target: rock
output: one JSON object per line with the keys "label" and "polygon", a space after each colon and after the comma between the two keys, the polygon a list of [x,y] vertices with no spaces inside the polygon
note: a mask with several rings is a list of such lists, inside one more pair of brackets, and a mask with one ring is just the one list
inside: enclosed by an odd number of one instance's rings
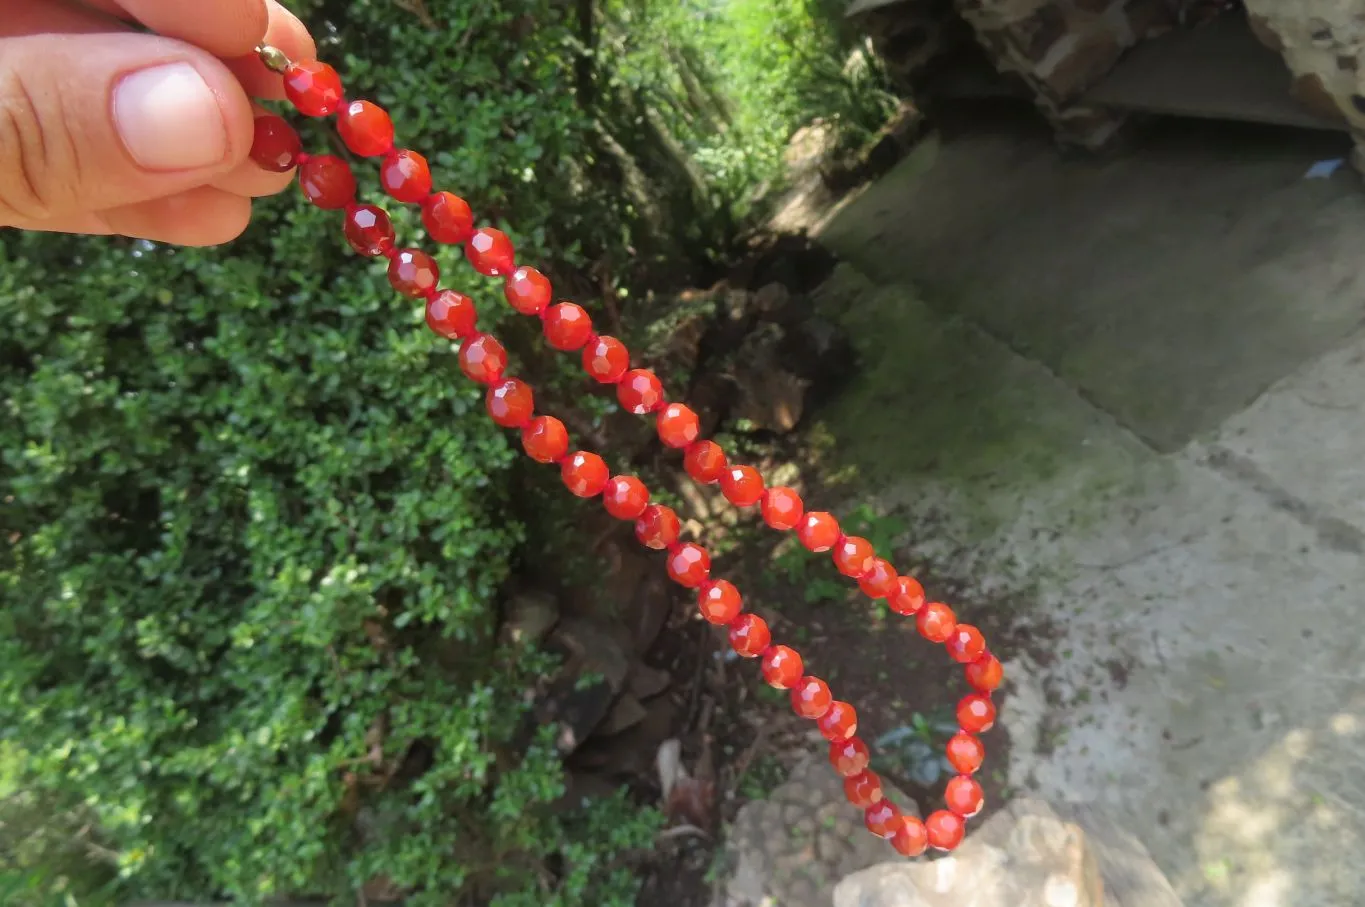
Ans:
{"label": "rock", "polygon": [[561,753],[570,754],[580,747],[607,716],[624,687],[630,661],[625,649],[614,637],[609,627],[585,618],[571,617],[563,620],[555,628],[549,639],[551,647],[565,654],[566,660],[559,674],[532,710],[533,719],[540,724],[557,724],[556,744]]}
{"label": "rock", "polygon": [[933,903],[925,899],[912,878],[908,878],[906,870],[910,868],[910,864],[896,863],[883,863],[855,874],[841,881],[834,891],[834,907],[936,907]]}
{"label": "rock", "polygon": [[640,723],[646,718],[648,713],[639,700],[627,693],[621,696],[616,702],[603,720],[593,731],[594,735],[609,736],[620,733]]}
{"label": "rock", "polygon": [[748,337],[736,357],[734,373],[739,392],[733,413],[736,418],[746,420],[752,429],[787,433],[795,428],[804,412],[808,381],[782,367],[779,350],[786,333],[778,324],[767,324]]}
{"label": "rock", "polygon": [[627,684],[628,693],[641,700],[649,699],[663,692],[668,687],[672,679],[668,671],[651,667],[641,662],[637,662],[632,665]]}
{"label": "rock", "polygon": [[557,750],[566,755],[573,753],[586,742],[611,709],[615,696],[609,684],[600,680],[585,685],[576,674],[559,677],[531,711],[537,725],[553,724],[557,727],[555,739]]}
{"label": "rock", "polygon": [[507,615],[500,632],[500,639],[505,643],[528,648],[538,646],[559,619],[559,604],[554,595],[543,591],[531,591],[516,595],[507,603]]}
{"label": "rock", "polygon": [[630,667],[630,660],[625,649],[615,637],[610,627],[592,620],[570,616],[559,623],[550,638],[551,645],[568,655],[563,672],[578,679],[587,674],[594,674],[602,677],[610,689],[613,698],[623,690],[625,679]]}

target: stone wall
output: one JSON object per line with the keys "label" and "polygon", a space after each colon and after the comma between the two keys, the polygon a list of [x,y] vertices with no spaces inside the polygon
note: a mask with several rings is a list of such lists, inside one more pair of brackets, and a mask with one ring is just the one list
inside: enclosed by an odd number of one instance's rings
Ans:
{"label": "stone wall", "polygon": [[871,39],[874,51],[886,67],[897,88],[907,97],[915,97],[920,77],[934,60],[940,59],[964,41],[971,42],[971,31],[953,11],[953,0],[860,0],[850,6],[848,14]]}

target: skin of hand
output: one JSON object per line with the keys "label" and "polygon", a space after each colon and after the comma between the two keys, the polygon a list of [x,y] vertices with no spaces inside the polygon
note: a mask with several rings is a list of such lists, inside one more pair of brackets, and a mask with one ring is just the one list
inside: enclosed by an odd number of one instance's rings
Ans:
{"label": "skin of hand", "polygon": [[282,80],[263,66],[253,51],[261,42],[277,46],[293,60],[315,57],[314,42],[298,19],[272,0],[0,0],[0,227],[53,232],[127,236],[190,246],[216,245],[236,238],[248,225],[252,198],[276,193],[288,186],[293,174],[266,173],[248,158],[256,115],[264,111],[251,100],[282,98]]}

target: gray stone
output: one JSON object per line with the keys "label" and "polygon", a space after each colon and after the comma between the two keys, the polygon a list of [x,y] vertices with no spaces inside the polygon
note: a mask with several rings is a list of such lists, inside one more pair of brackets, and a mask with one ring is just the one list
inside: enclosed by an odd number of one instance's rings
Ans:
{"label": "gray stone", "polygon": [[515,596],[507,603],[507,615],[500,632],[501,639],[506,643],[526,647],[535,647],[542,641],[559,619],[559,604],[554,595],[543,591],[529,591]]}

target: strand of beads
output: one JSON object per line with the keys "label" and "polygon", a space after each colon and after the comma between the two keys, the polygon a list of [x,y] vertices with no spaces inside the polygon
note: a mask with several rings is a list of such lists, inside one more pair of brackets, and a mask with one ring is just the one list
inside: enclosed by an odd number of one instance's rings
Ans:
{"label": "strand of beads", "polygon": [[394,131],[387,113],[367,101],[345,102],[337,73],[317,61],[289,65],[264,48],[261,59],[285,74],[287,94],[301,113],[321,117],[341,109],[337,124],[347,147],[361,156],[383,156],[381,183],[399,201],[422,202],[424,223],[437,241],[466,243],[466,256],[482,274],[505,277],[505,296],[517,310],[542,317],[547,340],[561,350],[583,349],[584,368],[602,383],[615,383],[622,405],[639,415],[656,411],[660,438],[670,446],[684,448],[688,474],[714,473],[728,499],[742,507],[762,502],[765,520],[776,529],[793,529],[810,550],[833,550],[836,566],[875,598],[885,598],[898,613],[918,613],[920,633],[946,645],[955,659],[966,664],[968,680],[979,690],[958,703],[959,732],[948,744],[947,755],[958,775],[949,782],[945,796],[949,809],[934,813],[924,822],[905,816],[881,794],[880,780],[867,769],[867,747],[856,735],[856,713],[849,703],[834,701],[825,682],[802,674],[801,656],[788,646],[773,646],[765,621],[741,610],[742,600],[732,583],[709,579],[710,556],[699,544],[678,544],[679,520],[669,507],[649,503],[649,491],[636,476],[612,476],[601,458],[588,450],[569,454],[567,431],[554,416],[534,416],[533,390],[521,380],[505,377],[506,354],[494,336],[476,331],[473,302],[465,295],[439,288],[439,270],[431,257],[418,249],[397,249],[391,221],[384,209],[355,202],[356,182],[348,164],[338,156],[306,156],[293,129],[276,116],[259,119],[253,157],[263,166],[283,172],[298,164],[303,194],[322,209],[346,209],[345,234],[360,254],[388,257],[390,284],[406,295],[427,300],[427,323],[437,334],[462,342],[459,365],[468,377],[489,385],[485,405],[497,424],[521,430],[524,450],[537,461],[560,464],[564,484],[579,497],[603,496],[607,511],[618,518],[636,520],[636,537],[646,546],[668,550],[668,574],[681,585],[700,589],[698,603],[705,619],[729,626],[732,647],[745,657],[761,657],[765,679],[776,688],[791,689],[796,713],[813,720],[831,743],[830,761],[843,777],[849,800],[864,810],[868,830],[890,840],[900,853],[918,855],[929,845],[948,851],[962,839],[966,819],[981,810],[982,790],[973,777],[985,755],[978,735],[991,727],[996,714],[989,693],[1000,684],[1000,666],[975,627],[955,624],[951,610],[938,603],[925,606],[922,588],[910,577],[898,577],[865,540],[844,535],[830,514],[804,514],[799,496],[789,488],[764,489],[761,477],[749,466],[726,467],[724,452],[713,441],[696,441],[698,418],[687,406],[665,401],[662,385],[648,369],[629,370],[629,352],[616,338],[596,336],[586,312],[570,302],[550,307],[551,284],[538,270],[516,267],[511,240],[491,227],[475,231],[469,206],[451,193],[433,193],[429,169],[421,155],[393,147]]}

